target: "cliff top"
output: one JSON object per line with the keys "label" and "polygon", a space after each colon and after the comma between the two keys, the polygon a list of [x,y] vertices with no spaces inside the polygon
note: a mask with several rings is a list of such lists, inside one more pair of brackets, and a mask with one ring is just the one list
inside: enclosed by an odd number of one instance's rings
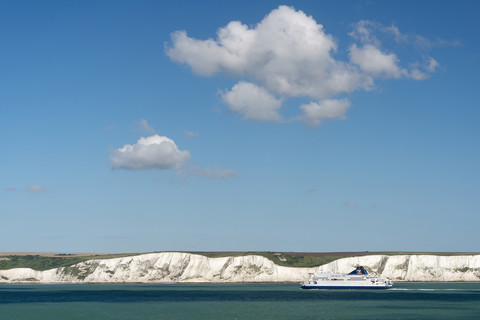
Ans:
{"label": "cliff top", "polygon": [[[203,255],[211,258],[236,256],[255,255],[259,255],[271,260],[277,265],[291,267],[314,267],[326,264],[338,259],[357,256],[376,255],[437,255],[446,256],[469,255],[480,254],[475,252],[399,252],[395,251],[387,252],[374,251],[350,252],[281,252],[259,251],[199,251],[195,252],[185,252],[189,253]],[[19,268],[29,268],[40,271],[54,268],[70,266],[85,261],[95,259],[108,259],[145,254],[147,253],[50,253],[19,252],[0,252],[0,270]]]}

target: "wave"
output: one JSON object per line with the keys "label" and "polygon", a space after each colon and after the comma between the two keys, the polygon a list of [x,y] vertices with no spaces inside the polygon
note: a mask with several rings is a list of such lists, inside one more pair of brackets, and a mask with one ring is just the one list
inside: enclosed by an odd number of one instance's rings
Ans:
{"label": "wave", "polygon": [[472,291],[471,289],[467,289],[449,288],[407,288],[392,288],[391,291]]}

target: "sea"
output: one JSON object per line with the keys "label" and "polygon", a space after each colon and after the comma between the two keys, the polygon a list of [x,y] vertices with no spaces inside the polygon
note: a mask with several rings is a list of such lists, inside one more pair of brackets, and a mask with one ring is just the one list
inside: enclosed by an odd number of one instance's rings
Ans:
{"label": "sea", "polygon": [[12,320],[95,319],[228,319],[402,319],[480,319],[480,283],[396,283],[393,289],[376,291],[360,290],[343,291],[339,290],[301,290],[298,284],[270,284],[55,284],[18,284],[0,285],[0,319]]}

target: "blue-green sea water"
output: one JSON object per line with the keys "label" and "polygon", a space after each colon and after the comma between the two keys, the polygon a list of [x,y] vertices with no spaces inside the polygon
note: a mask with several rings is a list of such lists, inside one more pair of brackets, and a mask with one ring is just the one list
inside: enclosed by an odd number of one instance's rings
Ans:
{"label": "blue-green sea water", "polygon": [[393,289],[376,291],[301,290],[297,284],[182,284],[168,285],[122,284],[4,285],[0,285],[0,319],[12,320],[19,319],[60,319],[64,320],[75,319],[268,319],[480,319],[480,283],[397,283]]}

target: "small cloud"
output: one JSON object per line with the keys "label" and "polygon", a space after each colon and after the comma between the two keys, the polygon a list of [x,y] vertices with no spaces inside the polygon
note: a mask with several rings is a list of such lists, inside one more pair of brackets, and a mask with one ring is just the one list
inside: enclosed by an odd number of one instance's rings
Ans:
{"label": "small cloud", "polygon": [[429,78],[430,76],[430,75],[426,73],[421,71],[417,68],[415,68],[410,71],[410,75],[413,79],[418,80],[424,80]]}
{"label": "small cloud", "polygon": [[393,39],[398,44],[408,45],[416,49],[422,49],[427,50],[436,47],[457,47],[463,44],[457,40],[450,41],[438,37],[434,39],[429,39],[423,36],[412,33],[408,34],[402,33],[398,27],[393,24],[389,26],[384,25],[375,21],[367,20],[362,20],[353,25],[353,31],[349,33],[352,38],[364,44],[368,43],[373,44],[378,47],[383,42]]}
{"label": "small cloud", "polygon": [[294,119],[294,120],[303,121],[307,126],[314,127],[320,125],[324,120],[333,119],[345,119],[345,114],[350,106],[349,100],[345,99],[335,100],[337,99],[327,99],[317,102],[312,102],[309,104],[301,105],[299,109],[303,110],[304,114]]}
{"label": "small cloud", "polygon": [[139,170],[160,169],[179,169],[186,161],[190,159],[190,153],[187,151],[180,151],[174,141],[164,136],[154,135],[149,137],[142,137],[133,145],[127,144],[120,148],[111,151],[110,161],[111,161],[113,169]]}
{"label": "small cloud", "polygon": [[12,187],[6,187],[5,190],[8,191],[16,191],[16,188]]}
{"label": "small cloud", "polygon": [[225,104],[229,106],[230,111],[240,114],[247,120],[262,121],[280,121],[282,118],[278,112],[278,109],[282,106],[282,101],[276,98],[265,89],[249,82],[241,81],[233,86],[232,90],[227,92],[222,95],[222,99]]}
{"label": "small cloud", "polygon": [[371,44],[367,44],[360,48],[359,49],[355,43],[350,48],[350,61],[354,64],[358,65],[362,71],[375,77],[398,78],[407,73],[398,66],[398,59],[395,54],[391,53],[388,54],[383,52],[378,48]]}
{"label": "small cloud", "polygon": [[306,190],[305,189],[305,193],[310,194],[311,193],[315,193],[316,191],[316,189],[314,188],[310,188]]}
{"label": "small cloud", "polygon": [[110,160],[112,164],[112,169],[122,169],[135,171],[140,170],[160,169],[162,170],[175,169],[180,177],[168,180],[170,184],[185,185],[189,185],[185,176],[196,176],[211,179],[225,179],[233,177],[237,174],[237,170],[227,169],[223,169],[216,165],[211,168],[190,167],[186,167],[185,164],[191,157],[188,151],[179,150],[174,141],[164,136],[155,135],[148,137],[142,137],[133,145],[127,144],[120,148],[111,150]]}
{"label": "small cloud", "polygon": [[419,35],[416,35],[412,37],[412,42],[417,46],[425,49],[429,49],[437,47],[458,47],[462,46],[462,42],[457,40],[450,41],[441,38],[437,38],[433,40],[431,40]]}
{"label": "small cloud", "polygon": [[439,65],[439,64],[434,58],[430,57],[429,58],[422,66],[418,63],[414,64],[412,64],[409,74],[410,77],[416,80],[424,80],[429,78],[432,73],[436,70]]}
{"label": "small cloud", "polygon": [[354,30],[347,34],[354,39],[362,43],[368,43],[373,44],[378,46],[381,43],[373,31],[375,29],[381,29],[381,25],[372,21],[366,20],[361,20],[354,25]]}
{"label": "small cloud", "polygon": [[216,165],[211,168],[193,168],[186,172],[187,175],[192,176],[198,176],[210,179],[225,179],[233,177],[237,174],[237,170],[229,169],[223,169],[218,166],[219,165]]}
{"label": "small cloud", "polygon": [[[355,25],[354,31],[348,34],[353,38],[363,44],[363,48],[358,48],[354,43],[350,48],[350,61],[360,67],[363,71],[376,77],[381,76],[388,78],[398,78],[402,77],[409,78],[416,80],[424,80],[430,77],[431,74],[435,72],[439,64],[434,58],[429,57],[427,62],[422,65],[418,62],[410,63],[410,70],[399,68],[399,60],[394,53],[385,53],[380,48],[382,44],[381,38],[387,42],[390,37],[398,44],[411,47],[413,51],[424,51],[436,47],[458,46],[462,44],[457,41],[449,41],[439,38],[431,40],[419,35],[411,34],[402,34],[396,25],[386,26],[374,21],[362,20]],[[426,54],[423,52],[422,57]]]}
{"label": "small cloud", "polygon": [[435,59],[430,57],[430,58],[426,67],[426,69],[430,72],[434,72],[439,65],[439,64]]}
{"label": "small cloud", "polygon": [[184,133],[187,137],[192,138],[196,137],[200,134],[196,132],[189,131],[185,130],[187,131],[184,131]]}
{"label": "small cloud", "polygon": [[357,205],[355,203],[351,202],[345,202],[344,205],[345,206],[352,208],[357,208]]}
{"label": "small cloud", "polygon": [[31,185],[26,189],[30,192],[35,193],[41,193],[46,192],[46,189],[44,187],[37,185]]}
{"label": "small cloud", "polygon": [[141,119],[138,124],[138,127],[140,131],[145,133],[149,133],[151,134],[155,132],[155,130],[152,126],[148,124],[147,120],[143,119]]}

